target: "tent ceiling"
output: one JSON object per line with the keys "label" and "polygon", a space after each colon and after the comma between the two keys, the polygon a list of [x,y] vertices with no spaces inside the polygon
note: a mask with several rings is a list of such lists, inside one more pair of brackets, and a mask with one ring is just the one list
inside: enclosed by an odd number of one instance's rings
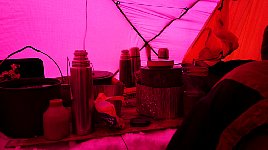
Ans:
{"label": "tent ceiling", "polygon": [[[0,2],[0,59],[4,58],[10,53],[27,45],[31,45],[43,51],[48,54],[57,61],[66,75],[66,57],[72,58],[74,49],[83,49],[83,42],[85,33],[86,1],[80,1],[64,0],[54,1],[50,0],[42,1],[27,0],[21,1],[10,1],[6,0]],[[142,39],[133,29],[120,12],[112,0],[102,0],[94,1],[88,0],[87,5],[87,33],[85,47],[89,53],[89,57],[96,70],[107,70],[114,72],[118,67],[118,61],[121,50],[136,46],[142,47],[144,43]],[[170,21],[180,16],[186,10],[183,8],[190,8],[197,0],[153,0],[121,0],[119,6],[144,38],[147,42],[152,38]],[[219,0],[200,0],[180,19],[175,20],[162,34],[150,42],[152,46],[156,51],[162,47],[167,47],[170,51],[170,58],[175,60],[175,62],[180,62],[188,48],[191,44],[216,6]],[[59,76],[58,70],[51,60],[42,55],[30,50],[25,51],[11,58],[37,57],[41,58],[45,64],[45,73],[47,77]],[[143,50],[140,54],[144,55]]]}

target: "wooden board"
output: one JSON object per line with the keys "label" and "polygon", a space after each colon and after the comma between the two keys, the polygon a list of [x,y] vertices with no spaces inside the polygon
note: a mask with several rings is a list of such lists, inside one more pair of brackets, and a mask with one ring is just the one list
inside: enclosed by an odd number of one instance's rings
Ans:
{"label": "wooden board", "polygon": [[81,141],[91,139],[104,137],[111,136],[116,136],[121,135],[126,133],[145,132],[146,132],[165,129],[170,128],[175,128],[179,127],[183,119],[179,118],[168,120],[152,120],[152,122],[149,126],[145,127],[131,127],[130,124],[130,119],[139,116],[137,113],[136,108],[137,107],[133,106],[131,100],[130,101],[127,106],[122,108],[122,116],[120,116],[124,119],[126,127],[124,129],[118,130],[113,130],[106,128],[101,127],[97,127],[93,133],[87,135],[81,136],[75,135],[71,135],[68,137],[61,140],[55,141],[51,141],[47,140],[43,137],[39,137],[26,139],[13,139],[9,140],[5,147],[8,148],[13,148],[19,146],[23,147],[28,146],[32,146],[49,144],[53,144],[61,142],[76,141]]}

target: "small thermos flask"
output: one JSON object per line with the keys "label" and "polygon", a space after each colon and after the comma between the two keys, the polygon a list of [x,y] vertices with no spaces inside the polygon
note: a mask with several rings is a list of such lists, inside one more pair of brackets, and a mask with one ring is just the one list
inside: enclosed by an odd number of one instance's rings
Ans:
{"label": "small thermos flask", "polygon": [[49,140],[59,140],[66,137],[70,134],[70,127],[71,113],[70,109],[63,107],[61,99],[54,99],[49,101],[49,106],[43,115],[43,123],[44,133],[44,137]]}
{"label": "small thermos flask", "polygon": [[73,126],[75,132],[79,135],[85,135],[91,132],[92,132],[93,122],[94,101],[93,88],[92,71],[92,67],[90,66],[90,62],[88,59],[86,50],[76,50],[74,53],[74,58],[72,62],[72,66],[70,69],[71,77],[70,75],[71,90],[73,98],[72,108],[74,121]]}
{"label": "small thermos flask", "polygon": [[125,87],[129,87],[134,86],[134,83],[132,81],[131,66],[131,62],[130,57],[129,50],[122,50],[121,53],[119,65],[119,80],[123,83]]}
{"label": "small thermos flask", "polygon": [[140,70],[141,64],[140,55],[139,48],[137,47],[132,47],[130,50],[130,55],[131,65],[132,81],[134,83],[136,83],[136,72]]}

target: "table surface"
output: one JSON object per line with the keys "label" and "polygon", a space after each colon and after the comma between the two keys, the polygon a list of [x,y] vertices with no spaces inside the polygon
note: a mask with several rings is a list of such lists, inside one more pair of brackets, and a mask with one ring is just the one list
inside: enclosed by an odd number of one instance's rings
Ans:
{"label": "table surface", "polygon": [[[24,147],[35,146],[54,145],[61,146],[63,142],[66,147],[66,142],[70,149],[70,143],[79,141],[80,142],[82,141],[88,144],[87,140],[92,141],[97,141],[101,139],[101,143],[105,145],[105,139],[111,139],[115,138],[121,141],[121,147],[123,138],[130,139],[128,143],[137,137],[141,136],[142,131],[144,138],[150,137],[150,140],[156,139],[157,142],[159,135],[155,137],[154,133],[160,134],[163,136],[167,136],[165,140],[167,139],[169,140],[164,143],[167,144],[174,132],[177,127],[179,127],[182,121],[182,118],[178,118],[166,120],[150,120],[152,121],[150,125],[145,127],[134,127],[130,126],[130,119],[139,116],[136,110],[136,107],[130,104],[126,106],[122,108],[122,114],[121,118],[123,118],[125,123],[125,128],[120,130],[114,130],[102,127],[96,127],[94,132],[90,134],[82,136],[75,135],[71,135],[68,137],[61,140],[56,141],[52,141],[46,140],[43,136],[39,137],[26,139],[12,139],[2,136],[2,145],[5,140],[5,148],[11,148]],[[136,102],[134,100],[129,100],[130,103]],[[74,144],[74,147],[77,147],[77,144]],[[123,142],[123,147],[126,146]],[[170,130],[164,130],[168,128]],[[142,139],[141,137],[137,139]],[[108,145],[110,145],[110,141],[109,143]]]}

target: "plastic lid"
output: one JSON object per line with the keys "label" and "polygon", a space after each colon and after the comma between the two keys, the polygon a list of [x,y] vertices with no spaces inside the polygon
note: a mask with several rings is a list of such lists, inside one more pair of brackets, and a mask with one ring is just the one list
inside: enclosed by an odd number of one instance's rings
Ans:
{"label": "plastic lid", "polygon": [[158,53],[158,58],[167,59],[169,58],[169,52],[168,48],[159,48]]}
{"label": "plastic lid", "polygon": [[160,67],[161,68],[172,68],[174,65],[174,60],[159,59],[155,59],[147,61],[147,66],[150,68],[156,68]]}
{"label": "plastic lid", "polygon": [[52,106],[61,106],[62,104],[62,99],[53,99],[49,101],[49,105]]}
{"label": "plastic lid", "polygon": [[188,75],[199,76],[207,76],[208,74],[208,69],[207,67],[203,67],[196,66],[192,67],[183,67],[183,73]]}

